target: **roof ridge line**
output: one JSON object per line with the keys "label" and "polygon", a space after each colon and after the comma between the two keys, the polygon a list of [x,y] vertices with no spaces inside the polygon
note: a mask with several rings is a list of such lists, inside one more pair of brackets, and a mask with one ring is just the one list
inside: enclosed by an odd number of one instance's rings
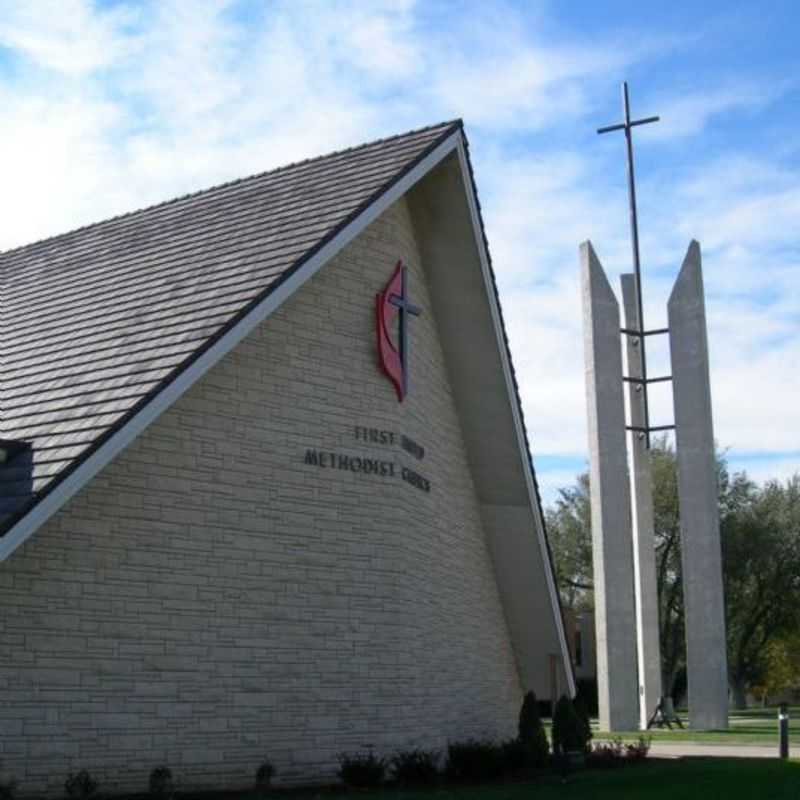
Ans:
{"label": "roof ridge line", "polygon": [[[160,208],[200,195],[239,184],[243,182],[271,175],[336,156],[352,153],[380,144],[440,128],[463,128],[463,121],[460,117],[450,120],[436,123],[349,147],[310,157],[242,177],[216,184],[162,201],[125,212],[100,220],[14,247],[0,251],[0,257],[5,257],[48,242],[96,227]],[[6,271],[0,267],[0,290],[5,288]]]}
{"label": "roof ridge line", "polygon": [[[302,159],[249,175],[237,178],[122,213],[4,250],[0,250],[0,258],[24,252],[29,249],[104,225],[178,203],[185,200],[252,180],[271,175],[333,157],[357,152],[366,148],[438,129],[463,128],[463,119],[455,118],[373,140],[349,147]],[[0,265],[0,316],[3,309],[8,272],[4,265]],[[0,431],[4,425],[4,382],[0,379]],[[3,346],[0,342],[0,376],[2,376],[5,363]]]}
{"label": "roof ridge line", "polygon": [[[431,133],[414,140],[413,154],[405,154],[403,162],[381,177],[378,187],[365,186],[366,196],[354,207],[347,206],[341,219],[311,246],[303,250],[276,278],[243,303],[237,312],[212,335],[185,353],[178,351],[175,356],[184,356],[176,364],[159,359],[159,365],[167,368],[164,376],[143,386],[145,393],[132,405],[114,405],[103,417],[112,417],[91,444],[74,447],[55,463],[62,464],[59,469],[40,476],[43,483],[12,513],[0,517],[0,561],[24,541],[112,458],[261,322],[277,308],[313,274],[320,269],[372,220],[454,150],[463,130],[463,122],[459,120],[423,128]],[[399,141],[414,136],[414,132],[381,139],[378,143]],[[343,152],[358,151],[375,143],[368,143]],[[0,399],[6,386],[0,379]],[[7,355],[0,340],[0,357]]]}

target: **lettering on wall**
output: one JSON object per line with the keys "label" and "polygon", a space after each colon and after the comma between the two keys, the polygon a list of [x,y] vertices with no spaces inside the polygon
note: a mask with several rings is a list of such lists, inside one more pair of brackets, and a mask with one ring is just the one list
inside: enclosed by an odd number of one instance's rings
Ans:
{"label": "lettering on wall", "polygon": [[[371,457],[313,448],[309,448],[305,450],[304,463],[322,469],[340,470],[366,476],[375,476],[392,479],[400,479],[416,489],[429,493],[431,488],[430,481],[417,470],[397,461],[389,455]],[[353,427],[353,438],[359,443],[373,445],[379,448],[398,448],[419,461],[423,461],[426,449],[406,435],[389,430],[359,425]]]}

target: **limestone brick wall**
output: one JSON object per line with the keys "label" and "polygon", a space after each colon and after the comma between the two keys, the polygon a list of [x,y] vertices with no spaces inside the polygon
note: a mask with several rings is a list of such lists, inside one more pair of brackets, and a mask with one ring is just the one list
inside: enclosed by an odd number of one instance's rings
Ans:
{"label": "limestone brick wall", "polygon": [[[449,738],[512,735],[521,698],[517,669],[481,524],[468,463],[405,200],[395,204],[197,384],[5,562],[0,564],[0,779],[15,776],[21,793],[61,795],[67,771],[88,768],[107,791],[144,789],[150,769],[166,762],[182,787],[247,785],[264,756],[273,761],[283,782],[331,777],[337,753],[371,744],[378,754],[409,745],[442,748]],[[411,269],[411,296],[425,312],[412,322],[411,393],[402,405],[376,366],[373,300],[401,256]],[[305,464],[308,448],[384,460],[412,468],[431,482],[428,493],[398,478]],[[355,425],[404,433],[426,449],[421,461],[397,447],[356,440]]]}

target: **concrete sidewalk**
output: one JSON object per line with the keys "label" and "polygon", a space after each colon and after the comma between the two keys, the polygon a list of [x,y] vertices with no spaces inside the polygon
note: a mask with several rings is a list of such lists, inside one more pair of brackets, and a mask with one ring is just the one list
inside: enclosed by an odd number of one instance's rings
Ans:
{"label": "concrete sidewalk", "polygon": [[[728,758],[732,757],[753,758],[778,758],[778,746],[748,745],[705,744],[688,742],[652,742],[649,754],[654,757],[665,758],[677,758],[694,756]],[[790,757],[796,757],[798,748],[794,748],[795,753],[790,748]]]}

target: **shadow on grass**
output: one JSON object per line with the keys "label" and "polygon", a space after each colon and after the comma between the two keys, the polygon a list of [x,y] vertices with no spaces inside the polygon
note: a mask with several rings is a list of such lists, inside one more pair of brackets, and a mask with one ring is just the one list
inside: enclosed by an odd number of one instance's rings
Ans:
{"label": "shadow on grass", "polygon": [[[334,795],[339,800],[502,800],[609,800],[613,798],[645,798],[649,800],[796,800],[800,797],[800,762],[762,759],[723,759],[698,757],[675,760],[648,759],[648,763],[611,770],[585,770],[571,774],[564,784],[557,775],[546,774],[536,781],[414,791],[388,788],[382,790]],[[321,794],[308,794],[307,798],[320,798]],[[282,793],[276,792],[271,796],[277,800]]]}
{"label": "shadow on grass", "polygon": [[576,778],[569,792],[552,794],[552,798],[560,797],[564,800],[582,797],[600,800],[615,797],[645,798],[649,800],[719,800],[797,800],[800,796],[800,762],[763,759],[689,757],[677,760],[654,760],[640,769],[630,770],[600,778],[588,773]]}

